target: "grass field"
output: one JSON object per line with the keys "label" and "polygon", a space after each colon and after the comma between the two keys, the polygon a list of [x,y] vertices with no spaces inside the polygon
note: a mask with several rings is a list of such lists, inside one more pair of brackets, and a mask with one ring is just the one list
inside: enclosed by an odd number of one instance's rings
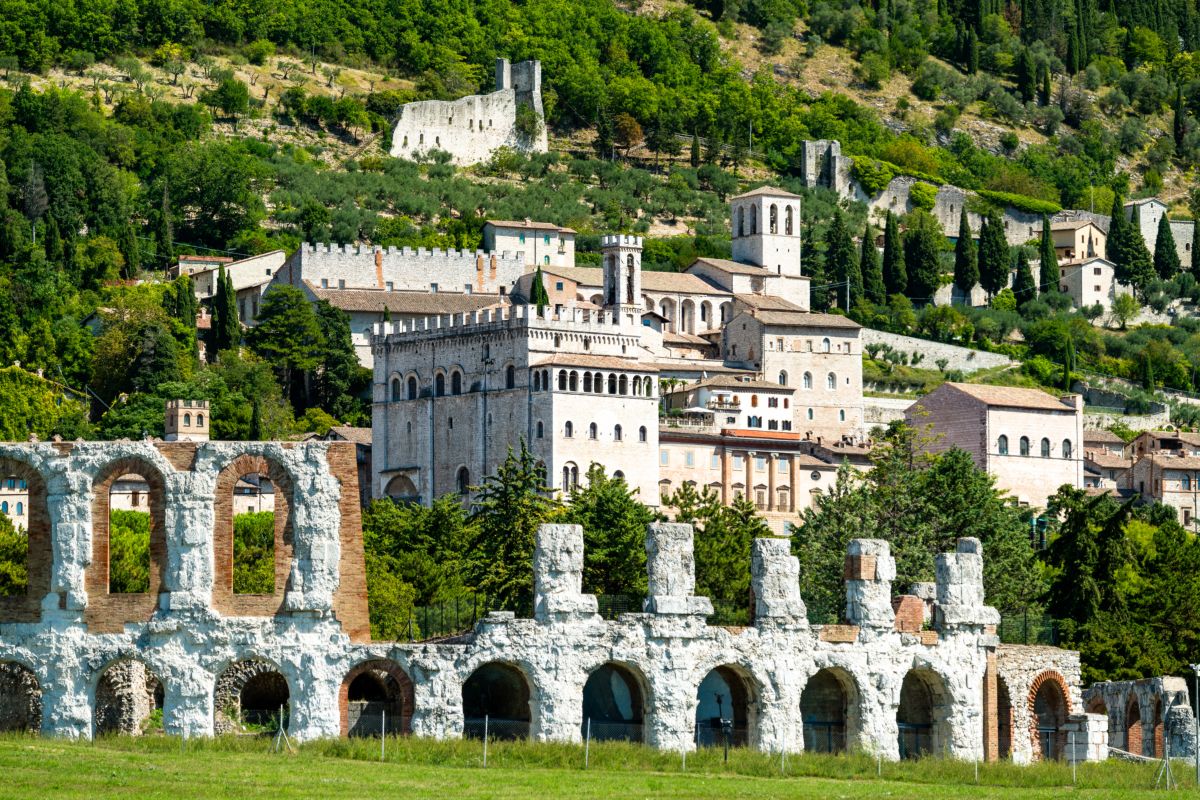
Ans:
{"label": "grass field", "polygon": [[[293,753],[274,753],[269,739],[231,738],[187,742],[161,737],[104,739],[90,744],[21,737],[1,737],[0,742],[0,798],[162,798],[170,800],[189,798],[486,798],[720,798],[724,800],[779,798],[886,798],[924,800],[947,798],[1050,798],[1066,796],[1105,798],[1150,796],[1158,765],[1111,762],[1080,766],[1075,786],[1069,766],[1050,764],[1022,768],[1006,764],[980,765],[977,785],[974,764],[939,760],[882,764],[882,777],[876,776],[877,762],[869,757],[791,756],[782,775],[779,758],[743,750],[733,750],[727,766],[719,749],[690,754],[685,770],[680,756],[621,744],[592,745],[589,768],[584,771],[582,746],[491,743],[487,768],[483,767],[481,742],[390,739],[381,764],[379,740],[315,742]],[[1196,788],[1189,765],[1177,764],[1174,772],[1186,790]]]}

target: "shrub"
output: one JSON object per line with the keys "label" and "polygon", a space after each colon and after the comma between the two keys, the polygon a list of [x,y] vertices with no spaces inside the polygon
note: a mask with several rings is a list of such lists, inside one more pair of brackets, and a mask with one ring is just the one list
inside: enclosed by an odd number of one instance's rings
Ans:
{"label": "shrub", "polygon": [[920,208],[926,210],[932,210],[938,189],[934,186],[927,183],[921,182],[915,184],[910,188],[909,197],[910,201],[915,208]]}
{"label": "shrub", "polygon": [[976,193],[981,197],[997,205],[1010,207],[1027,213],[1038,214],[1055,214],[1063,209],[1060,204],[1050,201],[1008,192],[980,189]]}
{"label": "shrub", "polygon": [[273,56],[275,52],[275,47],[273,43],[267,40],[259,39],[245,46],[243,53],[246,59],[250,64],[257,65],[263,65],[269,57]]}
{"label": "shrub", "polygon": [[879,53],[871,52],[864,55],[861,62],[856,71],[859,77],[869,88],[876,89],[880,88],[885,80],[890,77],[891,69],[887,58]]}
{"label": "shrub", "polygon": [[872,196],[877,195],[884,190],[895,176],[893,166],[883,161],[855,155],[852,159],[852,173],[867,195]]}

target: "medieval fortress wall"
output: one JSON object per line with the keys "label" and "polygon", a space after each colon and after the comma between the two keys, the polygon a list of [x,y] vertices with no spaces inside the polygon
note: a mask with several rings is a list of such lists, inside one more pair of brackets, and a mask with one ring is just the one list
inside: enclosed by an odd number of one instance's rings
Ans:
{"label": "medieval fortress wall", "polygon": [[[0,444],[0,466],[30,482],[29,594],[0,603],[0,715],[53,735],[84,739],[107,730],[134,732],[153,706],[160,703],[166,733],[199,737],[230,730],[250,687],[265,692],[273,679],[284,696],[290,733],[302,741],[348,733],[348,686],[368,670],[394,691],[394,731],[433,737],[459,737],[472,724],[464,690],[480,667],[504,667],[523,685],[518,711],[534,740],[579,741],[584,720],[582,699],[590,673],[611,664],[630,674],[644,703],[638,715],[646,744],[679,751],[695,747],[700,684],[716,669],[739,685],[736,715],[750,746],[772,751],[805,749],[804,694],[822,678],[841,698],[846,745],[899,758],[907,719],[918,718],[929,751],[961,758],[995,758],[1003,722],[996,702],[998,685],[1016,701],[1051,679],[1062,699],[1062,725],[1088,726],[1090,718],[1080,715],[1078,653],[1053,649],[998,647],[997,614],[983,599],[981,545],[970,538],[937,559],[936,584],[926,599],[891,596],[895,566],[885,541],[852,540],[846,561],[845,625],[809,625],[799,589],[799,568],[786,539],[757,539],[752,562],[753,626],[742,628],[709,626],[710,601],[695,594],[692,530],[689,525],[652,524],[647,531],[648,593],[643,612],[603,621],[594,596],[582,594],[583,534],[579,526],[542,525],[532,565],[536,596],[532,620],[493,611],[471,633],[448,641],[406,644],[370,641],[353,447],[336,443],[142,442]],[[251,470],[268,474],[276,487],[276,593],[241,596],[232,592],[232,488],[238,475]],[[107,488],[115,477],[133,471],[146,476],[152,488],[151,585],[145,596],[107,593]],[[1013,732],[1010,752],[1015,760],[1035,759],[1036,739]]]}
{"label": "medieval fortress wall", "polygon": [[544,121],[538,136],[529,141],[518,135],[516,124],[518,107],[523,104],[531,107],[545,121],[541,95],[541,66],[539,61],[528,61],[510,65],[507,59],[496,59],[496,91],[486,95],[474,95],[451,101],[432,100],[409,103],[402,107],[394,130],[390,154],[395,157],[416,159],[434,150],[442,150],[451,153],[453,164],[466,165],[487,161],[500,146],[528,153],[547,152],[548,144]]}

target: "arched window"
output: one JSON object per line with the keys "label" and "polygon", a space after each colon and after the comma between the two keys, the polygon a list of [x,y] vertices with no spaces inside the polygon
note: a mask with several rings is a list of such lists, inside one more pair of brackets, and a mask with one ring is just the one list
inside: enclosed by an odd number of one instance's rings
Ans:
{"label": "arched window", "polygon": [[610,373],[608,377],[608,393],[613,395],[617,394],[618,385],[616,373]]}
{"label": "arched window", "polygon": [[750,209],[750,216],[749,229],[750,235],[755,235],[758,233],[757,220],[757,207],[751,204]]}
{"label": "arched window", "polygon": [[843,409],[839,411],[839,421],[844,422],[846,418],[845,410]]}
{"label": "arched window", "polygon": [[1043,438],[1041,441],[1041,456],[1044,458],[1049,458],[1051,455],[1051,446],[1049,438]]}
{"label": "arched window", "polygon": [[457,490],[460,495],[465,495],[469,493],[470,489],[470,485],[469,470],[464,466],[459,469],[456,478]]}
{"label": "arched window", "polygon": [[16,516],[22,516],[24,510],[22,502],[18,501],[15,505],[16,511]]}
{"label": "arched window", "polygon": [[1022,436],[1019,441],[1019,452],[1021,456],[1030,456],[1030,441],[1028,437]]}
{"label": "arched window", "polygon": [[788,386],[788,374],[786,370],[781,370],[778,376],[778,383],[784,386]]}
{"label": "arched window", "polygon": [[1072,443],[1070,439],[1064,439],[1062,443],[1062,452],[1063,458],[1068,459],[1072,458],[1073,452]]}
{"label": "arched window", "polygon": [[398,401],[402,399],[402,388],[400,378],[393,378],[391,382],[391,401]]}
{"label": "arched window", "polygon": [[568,375],[565,370],[561,370],[558,374],[558,387],[560,391],[566,391],[568,387]]}
{"label": "arched window", "polygon": [[451,391],[453,395],[458,395],[462,393],[462,374],[457,370],[452,373],[451,380]]}
{"label": "arched window", "polygon": [[778,234],[778,216],[777,207],[775,204],[771,204],[769,211],[769,232],[772,234]]}
{"label": "arched window", "polygon": [[544,429],[543,422],[538,421],[536,425],[536,438],[541,439],[544,437]]}
{"label": "arched window", "polygon": [[438,372],[435,377],[435,396],[441,397],[445,395],[445,378],[444,373]]}
{"label": "arched window", "polygon": [[533,391],[540,391],[541,378],[540,373],[535,371],[533,379]]}
{"label": "arched window", "polygon": [[814,411],[811,407],[807,409],[807,419],[811,421],[812,420],[814,419]]}
{"label": "arched window", "polygon": [[625,375],[621,375],[619,379],[619,393],[622,395],[627,395],[629,386],[628,385],[628,377]]}
{"label": "arched window", "polygon": [[190,413],[185,413],[183,420],[184,427],[191,427],[191,417]]}
{"label": "arched window", "polygon": [[804,389],[813,389],[813,378],[811,372],[805,372],[802,379],[802,384]]}
{"label": "arched window", "polygon": [[646,426],[641,426],[639,429],[639,442],[643,443],[647,442],[648,432]]}
{"label": "arched window", "polygon": [[408,379],[408,399],[412,400],[418,398],[418,382],[416,376],[410,376]]}
{"label": "arched window", "polygon": [[570,391],[578,391],[579,385],[579,377],[577,371],[571,371],[569,377],[569,387]]}
{"label": "arched window", "polygon": [[586,371],[583,375],[583,391],[586,393],[592,393],[592,385],[593,381],[592,377],[592,373]]}
{"label": "arched window", "polygon": [[[1189,475],[1184,474],[1181,480],[1181,488],[1185,491],[1191,491],[1191,480]],[[18,508],[18,515],[20,512]]]}
{"label": "arched window", "polygon": [[744,221],[745,223],[744,214],[744,207],[739,207],[737,210],[737,220],[736,229],[734,235],[740,237],[744,235]]}
{"label": "arched window", "polygon": [[623,437],[623,431],[622,426],[618,424],[614,426],[614,441],[622,441]]}
{"label": "arched window", "polygon": [[563,466],[563,483],[562,487],[564,491],[569,491],[577,487],[579,474],[578,467],[573,462],[569,462]]}
{"label": "arched window", "polygon": [[791,206],[787,206],[785,210],[785,234],[789,236],[793,234],[793,209]]}
{"label": "arched window", "polygon": [[647,376],[643,378],[643,385],[644,395],[647,397],[653,397],[653,387],[651,378]]}
{"label": "arched window", "polygon": [[1009,451],[1009,443],[1007,435],[1000,435],[998,439],[998,453],[1001,455],[1008,455]]}
{"label": "arched window", "polygon": [[505,382],[505,389],[513,389],[515,386],[515,366],[510,364],[506,367]]}
{"label": "arched window", "polygon": [[750,402],[751,407],[758,407],[758,399],[757,395],[751,395]]}
{"label": "arched window", "polygon": [[196,419],[196,426],[201,428],[204,424],[204,414],[197,414]]}
{"label": "arched window", "polygon": [[635,396],[640,396],[642,391],[642,380],[640,376],[634,376],[632,383],[632,391]]}
{"label": "arched window", "polygon": [[2,501],[0,504],[0,513],[7,514],[9,513],[9,503],[6,501]]}
{"label": "arched window", "polygon": [[827,383],[827,389],[832,390],[836,389],[836,377],[835,373],[831,372],[827,375],[826,385]]}
{"label": "arched window", "polygon": [[831,352],[831,340],[827,337],[822,340],[821,352],[826,353]]}
{"label": "arched window", "polygon": [[598,428],[597,424],[593,422],[589,426],[589,438],[593,440],[598,439]]}

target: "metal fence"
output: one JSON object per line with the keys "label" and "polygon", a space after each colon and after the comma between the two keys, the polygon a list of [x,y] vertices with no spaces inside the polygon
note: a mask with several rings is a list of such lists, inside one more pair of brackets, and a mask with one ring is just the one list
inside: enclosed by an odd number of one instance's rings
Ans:
{"label": "metal fence", "polygon": [[585,720],[581,727],[581,738],[589,738],[593,741],[622,741],[638,743],[643,742],[643,724],[638,722],[601,721],[592,719],[593,720]]}
{"label": "metal fence", "polygon": [[405,635],[409,641],[420,641],[464,633],[472,629],[474,625],[489,609],[485,598],[470,592],[440,604],[413,607],[405,627]]}
{"label": "metal fence", "polygon": [[[714,613],[708,617],[708,624],[716,626],[746,626],[752,623],[750,611],[748,603],[740,603],[713,599]],[[640,613],[643,609],[643,598],[626,595],[597,595],[599,614],[605,619],[616,619],[621,613]]]}
{"label": "metal fence", "polygon": [[1060,628],[1059,621],[1046,615],[1018,611],[1018,613],[1002,615],[997,632],[1002,643],[1014,644],[1058,645],[1060,640]]}
{"label": "metal fence", "polygon": [[901,759],[913,759],[933,755],[932,738],[932,728],[931,724],[898,723],[898,736],[899,752]]}
{"label": "metal fence", "polygon": [[806,751],[821,753],[833,753],[844,752],[846,748],[846,731],[843,723],[835,722],[805,721],[803,727],[804,747]]}
{"label": "metal fence", "polygon": [[504,740],[512,741],[525,740],[530,737],[531,725],[528,720],[505,719],[492,717],[465,719],[463,732],[464,738],[477,739],[484,739],[486,734],[486,738],[491,741]]}
{"label": "metal fence", "polygon": [[[696,728],[696,743],[698,747],[724,747],[726,743],[726,734],[718,720],[699,721]],[[749,743],[749,729],[744,725],[734,725],[728,735],[728,746],[733,747],[746,747]]]}

